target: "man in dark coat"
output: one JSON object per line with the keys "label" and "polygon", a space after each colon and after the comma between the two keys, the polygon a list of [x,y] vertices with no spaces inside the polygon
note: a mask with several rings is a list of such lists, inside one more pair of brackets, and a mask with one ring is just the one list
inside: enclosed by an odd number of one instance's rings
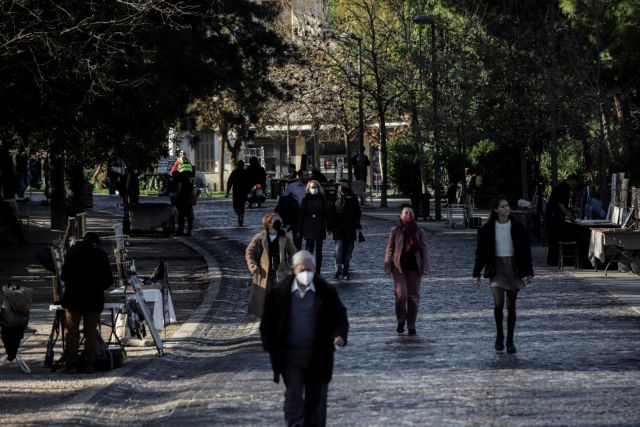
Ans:
{"label": "man in dark coat", "polygon": [[339,182],[340,186],[336,198],[335,202],[329,204],[329,211],[327,228],[332,233],[335,244],[335,257],[336,269],[335,278],[349,280],[350,278],[349,269],[357,231],[362,228],[360,223],[361,215],[361,211],[357,197],[350,189],[348,179],[343,178]]}
{"label": "man in dark coat", "polygon": [[293,258],[293,273],[277,284],[267,295],[260,330],[263,347],[269,354],[276,384],[282,374],[286,387],[284,409],[286,425],[305,425],[324,426],[326,422],[326,408],[328,384],[332,377],[335,346],[343,347],[347,344],[348,323],[346,310],[337,293],[336,289],[315,273],[315,260],[311,253],[303,250],[296,253]]}
{"label": "man in dark coat", "polygon": [[263,191],[265,191],[266,183],[266,172],[265,168],[261,166],[258,157],[249,157],[249,165],[247,170],[249,177],[249,181],[250,188],[252,188],[259,183],[262,187]]}
{"label": "man in dark coat", "polygon": [[577,175],[571,174],[562,182],[552,189],[545,213],[545,221],[547,226],[548,236],[548,245],[547,264],[550,266],[558,266],[559,242],[563,240],[576,240],[575,226],[574,228],[564,220],[568,219],[571,220],[575,219],[569,209],[569,203],[571,195],[571,191],[577,187],[579,179]]}
{"label": "man in dark coat", "polygon": [[[88,373],[93,372],[93,364],[96,356],[97,338],[97,327],[104,304],[104,291],[110,287],[113,283],[111,267],[107,253],[99,247],[100,239],[96,233],[87,233],[83,240],[68,251],[62,270],[61,278],[64,283],[64,293],[62,303],[65,313],[66,340],[65,347],[65,359],[68,372],[75,367]],[[85,366],[77,366],[79,342],[79,325],[82,318],[85,341],[84,360]]]}
{"label": "man in dark coat", "polygon": [[244,168],[244,160],[239,160],[235,168],[230,175],[227,182],[227,188],[225,196],[227,198],[233,189],[233,209],[237,216],[239,226],[243,226],[244,217],[247,198],[247,194],[250,192],[249,183],[249,179],[247,171]]}
{"label": "man in dark coat", "polygon": [[[185,234],[189,238],[192,232],[194,217],[193,205],[195,204],[194,193],[194,185],[191,179],[195,177],[195,169],[187,157],[183,154],[181,163],[172,175],[174,182],[177,188],[177,195],[175,199],[175,204],[178,211],[178,226],[177,235]],[[187,225],[187,232],[184,234],[185,218]]]}

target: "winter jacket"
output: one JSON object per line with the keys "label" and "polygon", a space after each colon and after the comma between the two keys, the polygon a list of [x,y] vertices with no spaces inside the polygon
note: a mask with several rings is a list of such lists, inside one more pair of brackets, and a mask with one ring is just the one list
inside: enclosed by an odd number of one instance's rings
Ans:
{"label": "winter jacket", "polygon": [[[403,236],[401,231],[400,226],[396,225],[391,229],[386,248],[384,261],[385,265],[385,272],[390,273],[394,271],[403,273],[400,260],[405,245]],[[425,275],[430,271],[429,262],[427,237],[425,231],[421,228],[417,226],[417,234],[419,250],[415,252],[416,262],[421,275]]]}
{"label": "winter jacket", "polygon": [[[484,268],[484,277],[487,278],[493,277],[496,273],[495,254],[495,220],[490,220],[479,230],[474,267],[472,277],[480,277],[480,273]],[[525,227],[512,216],[510,216],[511,224],[511,234],[514,250],[515,261],[514,265],[516,276],[522,278],[534,275],[532,266],[531,251],[528,233]]]}
{"label": "winter jacket", "polygon": [[[251,274],[252,285],[260,288],[266,291],[268,283],[268,272],[270,263],[269,258],[269,239],[267,231],[263,231],[253,236],[245,251],[245,260],[248,268]],[[291,264],[293,256],[297,250],[291,240],[287,237],[283,235],[278,237],[279,241],[279,264],[276,274],[276,279],[281,280],[291,272],[292,265]],[[252,292],[250,297],[248,312],[259,316],[262,314],[264,292]]]}
{"label": "winter jacket", "polygon": [[326,238],[326,230],[327,208],[324,196],[321,194],[312,195],[308,193],[303,199],[299,210],[298,231],[304,239],[323,240]]}
{"label": "winter jacket", "polygon": [[69,250],[62,268],[61,278],[64,283],[64,292],[62,302],[63,307],[73,310],[85,312],[102,312],[104,305],[104,291],[113,285],[112,271],[107,253],[95,244],[88,242],[81,242]]}
{"label": "winter jacket", "polygon": [[[362,228],[360,223],[361,217],[361,210],[357,196],[350,192],[344,196],[339,192],[336,197],[336,201],[328,204],[328,210],[327,227],[333,235],[333,240],[346,240],[355,241],[357,230]],[[342,208],[342,212],[338,213],[335,205],[340,202],[341,196],[344,197],[344,203]]]}
{"label": "winter jacket", "polygon": [[[343,337],[346,346],[349,326],[346,309],[341,301],[335,288],[329,284],[320,276],[316,275],[313,280],[315,291],[315,311],[316,315],[311,364],[309,371],[312,381],[326,384],[331,381],[333,368],[334,338],[338,336]],[[269,353],[275,382],[279,382],[280,374],[285,370],[287,345],[291,314],[291,299],[294,295],[291,291],[294,275],[290,274],[276,285],[267,295],[264,313],[260,326],[260,332],[264,350]]]}

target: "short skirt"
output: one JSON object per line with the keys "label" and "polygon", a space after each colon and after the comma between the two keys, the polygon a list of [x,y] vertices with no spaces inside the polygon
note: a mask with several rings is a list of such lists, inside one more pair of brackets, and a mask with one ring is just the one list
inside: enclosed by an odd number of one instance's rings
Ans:
{"label": "short skirt", "polygon": [[496,275],[490,278],[490,283],[491,287],[496,287],[508,290],[518,290],[523,289],[526,285],[524,280],[516,275],[514,266],[515,258],[513,257],[496,257]]}

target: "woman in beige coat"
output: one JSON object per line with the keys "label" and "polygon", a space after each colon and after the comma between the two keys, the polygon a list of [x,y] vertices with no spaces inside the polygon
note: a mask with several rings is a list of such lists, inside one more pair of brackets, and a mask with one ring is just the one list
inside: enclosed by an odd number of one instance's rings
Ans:
{"label": "woman in beige coat", "polygon": [[276,213],[268,213],[263,216],[262,222],[265,229],[253,236],[245,251],[245,259],[252,278],[248,307],[248,313],[258,317],[262,316],[266,292],[290,273],[292,266],[290,261],[297,250],[282,228],[282,218]]}
{"label": "woman in beige coat", "polygon": [[429,274],[428,247],[426,233],[416,223],[412,206],[408,204],[403,204],[398,223],[391,230],[385,253],[385,272],[392,275],[394,283],[396,300],[397,333],[404,333],[405,322],[408,327],[408,335],[416,335],[416,322],[420,296],[421,276]]}

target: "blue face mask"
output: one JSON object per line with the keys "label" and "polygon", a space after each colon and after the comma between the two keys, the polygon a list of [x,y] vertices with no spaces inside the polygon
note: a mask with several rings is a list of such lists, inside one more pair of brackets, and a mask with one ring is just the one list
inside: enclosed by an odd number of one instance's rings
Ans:
{"label": "blue face mask", "polygon": [[318,194],[318,189],[316,188],[312,188],[309,190],[310,194],[314,195]]}

